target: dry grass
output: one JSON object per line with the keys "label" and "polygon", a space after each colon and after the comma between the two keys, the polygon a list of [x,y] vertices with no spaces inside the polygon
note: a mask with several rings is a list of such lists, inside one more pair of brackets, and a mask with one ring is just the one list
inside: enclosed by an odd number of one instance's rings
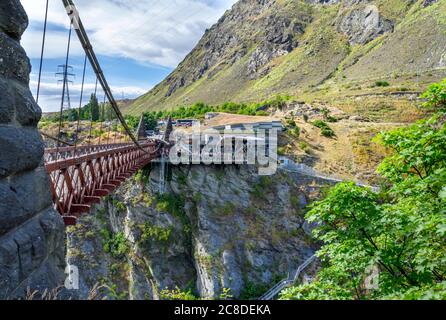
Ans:
{"label": "dry grass", "polygon": [[[32,290],[28,287],[24,300],[32,301],[36,300],[40,301],[45,300],[43,301],[66,300],[72,300],[72,298],[62,297],[63,291],[66,289],[62,286],[51,290],[45,289],[42,293],[37,290]],[[86,300],[92,300],[90,301],[99,300],[106,300],[107,298],[102,295],[104,289],[110,290],[111,289],[107,286],[97,283],[90,289],[89,294]]]}

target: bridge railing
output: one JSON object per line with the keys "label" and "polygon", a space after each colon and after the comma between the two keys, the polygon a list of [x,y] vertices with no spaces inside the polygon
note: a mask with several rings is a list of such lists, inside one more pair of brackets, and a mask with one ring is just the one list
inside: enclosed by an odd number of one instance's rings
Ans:
{"label": "bridge railing", "polygon": [[260,300],[272,300],[279,295],[280,292],[297,282],[302,272],[306,269],[315,261],[316,261],[317,257],[315,254],[308,259],[301,265],[300,265],[294,274],[283,280],[278,283],[269,290],[263,296],[258,299]]}
{"label": "bridge railing", "polygon": [[117,144],[90,145],[73,147],[67,147],[51,148],[45,149],[44,159],[46,163],[57,161],[64,160],[71,158],[79,157],[83,155],[93,154],[95,153],[127,147],[136,146],[132,143],[121,143]]}
{"label": "bridge railing", "polygon": [[45,153],[45,166],[50,176],[51,188],[54,206],[63,217],[67,225],[75,224],[77,219],[81,214],[89,212],[92,204],[100,202],[101,198],[106,196],[117,188],[127,179],[151,161],[159,157],[161,150],[158,142],[148,141],[137,146],[133,144],[115,144],[47,149]]}

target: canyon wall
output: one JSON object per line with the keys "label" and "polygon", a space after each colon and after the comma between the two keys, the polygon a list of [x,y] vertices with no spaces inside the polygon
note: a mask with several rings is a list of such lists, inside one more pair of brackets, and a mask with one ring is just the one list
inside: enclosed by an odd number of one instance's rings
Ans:
{"label": "canyon wall", "polygon": [[[269,177],[258,176],[256,168],[247,166],[172,166],[167,171],[166,193],[159,195],[159,165],[152,165],[124,184],[89,216],[83,218],[78,225],[68,230],[68,262],[78,267],[80,272],[80,299],[86,299],[94,286],[107,286],[104,295],[112,299],[165,299],[171,297],[172,290],[188,291],[197,298],[218,299],[226,292],[237,299],[257,298],[271,286],[291,273],[318,249],[318,244],[311,238],[311,228],[304,220],[306,205],[319,196],[322,187],[333,182],[320,178],[281,169],[276,175]],[[307,272],[312,274],[317,266]]]}
{"label": "canyon wall", "polygon": [[19,0],[2,0],[0,4],[0,299],[24,298],[28,289],[42,292],[46,289],[52,289],[63,283],[64,275],[65,234],[63,222],[59,214],[52,207],[48,176],[43,165],[43,144],[36,126],[41,116],[41,111],[29,89],[30,62],[20,44],[20,39],[28,24],[28,18]]}

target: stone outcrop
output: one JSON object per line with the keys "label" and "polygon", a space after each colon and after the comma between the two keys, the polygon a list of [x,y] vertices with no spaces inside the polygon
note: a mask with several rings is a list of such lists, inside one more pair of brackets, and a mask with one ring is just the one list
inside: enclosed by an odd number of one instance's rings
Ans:
{"label": "stone outcrop", "polygon": [[[81,298],[86,298],[90,289],[97,284],[105,284],[114,289],[106,294],[109,298],[163,299],[162,289],[171,289],[191,290],[197,296],[203,298],[219,298],[224,289],[231,289],[231,294],[237,298],[256,298],[265,292],[269,287],[285,277],[316,251],[318,247],[309,234],[312,228],[304,221],[305,207],[318,196],[322,186],[333,182],[307,175],[281,170],[272,177],[259,177],[255,168],[243,166],[182,166],[169,169],[166,194],[162,197],[157,194],[159,189],[159,167],[154,166],[150,174],[121,186],[108,202],[96,209],[95,215],[83,219],[79,225],[69,231],[68,244],[68,258],[71,264],[78,266],[81,274]],[[116,256],[119,247],[127,248],[123,257]]]}
{"label": "stone outcrop", "polygon": [[29,76],[31,65],[19,41],[28,24],[27,16],[19,0],[5,0],[0,3],[0,161],[0,299],[24,297],[28,288],[42,292],[46,289],[52,289],[63,283],[64,275],[64,226],[60,215],[52,209],[51,196],[49,190],[49,179],[42,162],[44,147],[36,126],[41,116],[41,110],[35,102],[29,89]]}
{"label": "stone outcrop", "polygon": [[364,1],[359,1],[357,0],[352,3],[345,6],[345,10],[340,15],[338,22],[338,30],[348,36],[351,45],[359,44],[363,45],[388,32],[393,31],[394,26],[393,22],[384,18],[381,14],[376,6],[372,4],[368,4]]}

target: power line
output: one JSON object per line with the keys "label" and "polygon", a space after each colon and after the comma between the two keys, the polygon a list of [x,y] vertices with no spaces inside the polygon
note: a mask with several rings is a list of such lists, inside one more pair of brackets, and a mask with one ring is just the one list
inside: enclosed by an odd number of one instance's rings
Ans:
{"label": "power line", "polygon": [[67,13],[70,18],[71,23],[75,23],[75,30],[93,69],[110,103],[122,125],[123,125],[127,133],[135,144],[145,153],[146,152],[141,146],[135,137],[133,133],[126,122],[114,98],[110,88],[106,79],[104,75],[100,65],[92,46],[76,8],[72,0],[62,0],[64,7],[68,9]]}

